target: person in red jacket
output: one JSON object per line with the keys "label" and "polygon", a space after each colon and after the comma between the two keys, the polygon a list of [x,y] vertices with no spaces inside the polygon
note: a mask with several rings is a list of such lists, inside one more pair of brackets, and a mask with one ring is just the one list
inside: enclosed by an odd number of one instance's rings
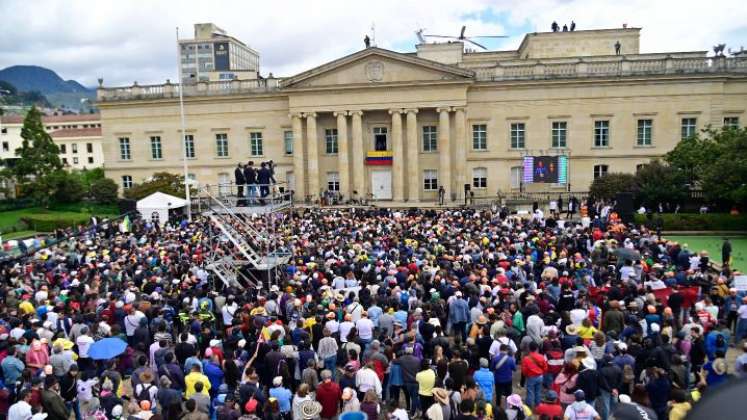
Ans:
{"label": "person in red jacket", "polygon": [[316,398],[322,407],[320,414],[321,419],[330,419],[336,417],[338,413],[342,394],[340,387],[338,384],[332,381],[332,373],[328,370],[323,370],[321,373],[322,382],[317,386],[316,393]]}
{"label": "person in red jacket", "polygon": [[532,409],[540,403],[541,394],[543,379],[548,370],[548,366],[545,357],[538,352],[538,346],[536,342],[532,341],[529,345],[529,353],[522,359],[521,366],[522,373],[526,380],[526,390],[527,388],[526,404]]}
{"label": "person in red jacket", "polygon": [[562,418],[564,413],[563,409],[558,399],[556,392],[552,390],[548,390],[545,396],[542,401],[532,412],[539,418],[544,415],[551,419],[558,418]]}

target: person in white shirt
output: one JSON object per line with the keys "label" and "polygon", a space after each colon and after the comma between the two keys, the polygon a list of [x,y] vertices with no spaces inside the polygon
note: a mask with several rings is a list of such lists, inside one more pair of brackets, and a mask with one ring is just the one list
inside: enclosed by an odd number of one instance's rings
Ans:
{"label": "person in white shirt", "polygon": [[373,361],[368,361],[366,365],[357,372],[355,378],[356,387],[358,388],[359,392],[364,394],[369,390],[374,390],[380,399],[382,395],[382,386],[379,377],[373,369],[374,365]]}
{"label": "person in white shirt", "polygon": [[339,323],[336,319],[336,316],[334,312],[329,312],[325,317],[329,320],[325,323],[324,327],[329,330],[331,334],[333,334],[338,333],[339,329]]}
{"label": "person in white shirt", "polygon": [[361,341],[364,345],[369,343],[373,338],[373,334],[374,326],[373,322],[368,317],[367,311],[362,311],[361,317],[355,324],[358,331],[358,335]]}
{"label": "person in white shirt", "polygon": [[489,354],[491,359],[497,355],[500,351],[500,346],[503,345],[509,346],[510,354],[516,354],[518,349],[514,341],[507,337],[505,329],[499,329],[496,333],[495,338],[489,350]]}
{"label": "person in white shirt", "polygon": [[32,408],[29,402],[31,401],[32,395],[30,390],[23,390],[19,396],[19,401],[9,407],[8,415],[7,420],[28,420],[32,418]]}
{"label": "person in white shirt", "polygon": [[78,347],[78,356],[83,359],[89,358],[88,352],[91,345],[95,341],[88,334],[88,327],[81,328],[81,335],[76,339],[76,343]]}
{"label": "person in white shirt", "polygon": [[347,337],[350,331],[355,325],[352,321],[352,314],[346,314],[343,322],[339,324],[340,341],[344,343],[348,341]]}
{"label": "person in white shirt", "polygon": [[134,308],[130,308],[129,314],[124,318],[125,330],[127,337],[132,337],[135,331],[140,324],[140,319],[145,318],[145,314],[138,310]]}
{"label": "person in white shirt", "polygon": [[224,326],[228,327],[232,324],[234,315],[238,309],[238,304],[234,300],[234,296],[229,296],[227,300],[225,305],[221,309],[223,321]]}
{"label": "person in white shirt", "polygon": [[333,280],[332,283],[332,287],[336,290],[344,289],[345,287],[345,279],[341,276],[337,275]]}
{"label": "person in white shirt", "polygon": [[351,315],[351,319],[354,323],[358,321],[361,317],[362,311],[363,313],[363,308],[361,304],[359,303],[357,298],[356,298],[353,303],[349,304],[347,308],[347,312]]}

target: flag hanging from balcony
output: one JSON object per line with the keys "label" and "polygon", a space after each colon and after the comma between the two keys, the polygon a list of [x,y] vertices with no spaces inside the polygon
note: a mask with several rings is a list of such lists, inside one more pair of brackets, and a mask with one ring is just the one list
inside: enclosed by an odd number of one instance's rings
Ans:
{"label": "flag hanging from balcony", "polygon": [[393,154],[391,151],[368,151],[366,158],[366,164],[373,166],[392,166]]}

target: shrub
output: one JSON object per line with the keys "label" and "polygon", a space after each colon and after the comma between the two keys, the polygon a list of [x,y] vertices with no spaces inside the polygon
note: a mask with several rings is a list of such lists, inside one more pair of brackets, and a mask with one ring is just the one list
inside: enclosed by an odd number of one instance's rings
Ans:
{"label": "shrub", "polygon": [[635,175],[624,173],[611,173],[604,176],[594,179],[590,187],[590,196],[595,200],[610,200],[614,199],[616,194],[622,192],[631,192],[635,193],[637,189]]}
{"label": "shrub", "polygon": [[42,213],[25,216],[22,220],[31,230],[39,232],[52,232],[56,229],[61,228],[63,229],[85,223],[89,220],[90,215],[82,213],[80,214],[71,213],[57,214],[51,213],[47,214]]}
{"label": "shrub", "polygon": [[735,216],[725,213],[697,214],[690,213],[670,214],[666,214],[656,215],[650,220],[644,215],[635,214],[635,220],[636,224],[642,224],[651,227],[655,226],[655,222],[660,216],[663,223],[662,230],[673,231],[734,231],[747,230],[747,215],[739,215]]}
{"label": "shrub", "polygon": [[102,178],[96,180],[91,183],[91,194],[94,202],[102,204],[111,203],[115,202],[117,198],[118,185],[113,180],[106,178]]}

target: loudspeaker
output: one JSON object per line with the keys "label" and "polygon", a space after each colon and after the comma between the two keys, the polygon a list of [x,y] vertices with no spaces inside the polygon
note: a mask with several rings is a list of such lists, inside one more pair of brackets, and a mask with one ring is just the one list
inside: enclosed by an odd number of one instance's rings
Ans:
{"label": "loudspeaker", "polygon": [[136,211],[137,208],[136,205],[137,202],[135,200],[125,199],[122,199],[118,200],[118,206],[119,212],[120,214],[124,214]]}
{"label": "loudspeaker", "polygon": [[624,223],[628,223],[633,222],[634,216],[634,211],[633,194],[629,192],[622,192],[616,194],[616,209],[620,217]]}

